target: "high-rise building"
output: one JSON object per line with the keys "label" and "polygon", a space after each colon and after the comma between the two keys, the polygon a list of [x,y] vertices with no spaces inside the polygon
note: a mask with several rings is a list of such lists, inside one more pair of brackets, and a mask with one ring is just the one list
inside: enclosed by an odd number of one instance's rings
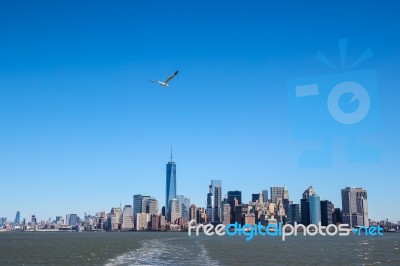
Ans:
{"label": "high-rise building", "polygon": [[123,211],[122,218],[122,222],[121,229],[124,230],[129,231],[127,230],[132,230],[134,226],[133,211],[133,209],[131,205],[125,205]]}
{"label": "high-rise building", "polygon": [[14,221],[14,226],[17,225],[21,224],[20,223],[20,211],[17,211],[16,214]]}
{"label": "high-rise building", "polygon": [[180,213],[180,218],[184,218],[187,221],[189,221],[189,213],[190,203],[190,199],[186,197],[183,195],[177,195],[176,197],[179,203]]}
{"label": "high-rise building", "polygon": [[227,226],[228,225],[230,224],[230,217],[231,209],[229,204],[226,203],[222,205],[222,213],[221,217],[222,219],[222,223]]}
{"label": "high-rise building", "polygon": [[193,203],[190,207],[189,212],[189,221],[194,220],[196,220],[197,223],[197,213],[196,209],[197,209],[195,205]]}
{"label": "high-rise building", "polygon": [[287,216],[287,223],[292,224],[292,226],[295,222],[300,223],[301,223],[301,211],[300,204],[289,204]]}
{"label": "high-rise building", "polygon": [[280,198],[283,199],[285,187],[279,187],[275,186],[270,188],[271,194],[271,201],[272,203],[276,203],[276,198]]}
{"label": "high-rise building", "polygon": [[169,208],[168,219],[172,224],[176,223],[179,218],[181,218],[180,206],[179,203],[178,199],[174,198],[175,199],[171,199],[168,205],[169,205]]}
{"label": "high-rise building", "polygon": [[149,197],[151,198],[147,199],[146,205],[146,209],[145,212],[149,214],[157,214],[158,212],[158,203],[157,199],[153,198],[155,197]]}
{"label": "high-rise building", "polygon": [[342,223],[342,219],[341,210],[340,208],[335,208],[332,216],[332,220],[333,224],[340,224]]}
{"label": "high-rise building", "polygon": [[172,149],[171,152],[171,157],[170,162],[167,163],[166,168],[166,198],[165,205],[166,213],[169,213],[169,206],[170,200],[175,199],[176,199],[176,164],[173,162],[172,157]]}
{"label": "high-rise building", "polygon": [[264,203],[267,203],[269,201],[268,194],[268,190],[262,190],[262,198]]}
{"label": "high-rise building", "polygon": [[309,202],[310,220],[310,224],[313,224],[318,225],[319,222],[321,222],[321,209],[320,198],[318,195],[314,194],[314,195],[309,196]]}
{"label": "high-rise building", "polygon": [[5,217],[0,217],[0,227],[4,226],[6,224],[7,220],[7,218]]}
{"label": "high-rise building", "polygon": [[342,202],[342,219],[344,224],[349,224],[350,229],[355,226],[364,226],[369,227],[368,212],[367,195],[367,191],[361,188],[353,188],[347,187],[341,190]]}
{"label": "high-rise building", "polygon": [[122,217],[122,209],[117,207],[113,208],[112,207],[110,214],[110,222],[109,229],[112,230],[117,230],[121,229]]}
{"label": "high-rise building", "polygon": [[137,195],[133,195],[133,213],[134,221],[136,221],[136,214],[141,213],[142,211],[142,195],[140,194],[135,194]]}
{"label": "high-rise building", "polygon": [[76,226],[78,222],[78,218],[77,214],[66,214],[66,217],[65,224],[71,226]]}
{"label": "high-rise building", "polygon": [[330,224],[333,224],[333,217],[334,209],[334,205],[331,201],[327,200],[325,200],[320,202],[321,214],[321,224],[322,226],[326,226]]}
{"label": "high-rise building", "polygon": [[209,192],[207,195],[207,213],[208,221],[211,222],[220,222],[221,211],[222,191],[222,184],[221,180],[211,180],[211,184],[209,187]]}
{"label": "high-rise building", "polygon": [[253,193],[252,196],[252,202],[259,202],[260,200],[260,196],[263,194],[257,193]]}
{"label": "high-rise building", "polygon": [[309,197],[316,194],[312,186],[310,186],[303,192],[301,202],[300,200],[301,206],[301,223],[306,226],[310,224],[310,210]]}
{"label": "high-rise building", "polygon": [[227,202],[230,206],[230,213],[231,211],[230,217],[231,223],[234,223],[235,221],[235,206],[243,204],[242,203],[242,196],[241,191],[237,191],[237,190],[235,191],[228,191],[227,194]]}
{"label": "high-rise building", "polygon": [[143,213],[140,213],[136,214],[136,222],[135,226],[137,231],[143,231],[148,229],[150,220],[150,215],[147,213],[141,212]]}

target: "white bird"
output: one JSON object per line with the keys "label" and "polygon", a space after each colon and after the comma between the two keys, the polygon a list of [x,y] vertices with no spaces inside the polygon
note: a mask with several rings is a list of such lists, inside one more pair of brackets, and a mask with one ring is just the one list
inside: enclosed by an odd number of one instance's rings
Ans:
{"label": "white bird", "polygon": [[177,75],[179,71],[176,71],[176,72],[169,76],[165,81],[151,80],[149,81],[152,82],[157,83],[163,86],[168,87],[169,87],[169,82]]}

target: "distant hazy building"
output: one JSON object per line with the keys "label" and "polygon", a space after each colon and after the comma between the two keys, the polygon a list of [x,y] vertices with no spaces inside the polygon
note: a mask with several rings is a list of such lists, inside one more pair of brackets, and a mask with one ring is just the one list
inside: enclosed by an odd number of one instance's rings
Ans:
{"label": "distant hazy building", "polygon": [[309,197],[309,202],[310,220],[310,224],[313,224],[318,225],[319,221],[320,223],[321,221],[320,197],[318,195],[314,194]]}
{"label": "distant hazy building", "polygon": [[368,213],[367,195],[367,191],[361,188],[353,188],[347,187],[341,190],[342,202],[342,219],[344,224],[349,224],[350,228],[356,226],[369,226]]}
{"label": "distant hazy building", "polygon": [[77,214],[67,214],[66,217],[66,224],[70,226],[76,226],[78,222],[78,218]]}
{"label": "distant hazy building", "polygon": [[131,205],[125,205],[123,210],[122,219],[122,224],[121,229],[124,230],[132,230],[134,226],[133,211],[133,209]]}
{"label": "distant hazy building", "polygon": [[5,217],[0,217],[0,227],[4,226],[6,224],[7,220],[7,218]]}
{"label": "distant hazy building", "polygon": [[21,224],[20,223],[20,211],[17,211],[16,214],[14,221],[14,226],[17,225]]}
{"label": "distant hazy building", "polygon": [[170,213],[169,208],[170,200],[175,199],[176,199],[176,164],[173,162],[172,157],[172,149],[171,152],[171,157],[170,162],[167,163],[166,168],[166,195],[165,208],[166,213]]}
{"label": "distant hazy building", "polygon": [[332,202],[328,200],[325,200],[320,202],[321,214],[321,224],[322,226],[326,226],[330,224],[333,224],[333,220],[334,206]]}
{"label": "distant hazy building", "polygon": [[110,214],[110,220],[109,229],[115,231],[115,230],[119,230],[121,229],[122,219],[122,209],[117,207],[113,208],[112,207]]}

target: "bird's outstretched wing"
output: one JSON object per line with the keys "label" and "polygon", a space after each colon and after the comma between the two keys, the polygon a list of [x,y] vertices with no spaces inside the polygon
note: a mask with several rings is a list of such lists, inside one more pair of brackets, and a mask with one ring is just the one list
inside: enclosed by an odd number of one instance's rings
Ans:
{"label": "bird's outstretched wing", "polygon": [[171,80],[177,75],[179,71],[176,71],[175,73],[168,77],[165,81],[165,83],[167,83]]}
{"label": "bird's outstretched wing", "polygon": [[155,80],[149,80],[149,81],[155,83],[153,82],[158,82]]}

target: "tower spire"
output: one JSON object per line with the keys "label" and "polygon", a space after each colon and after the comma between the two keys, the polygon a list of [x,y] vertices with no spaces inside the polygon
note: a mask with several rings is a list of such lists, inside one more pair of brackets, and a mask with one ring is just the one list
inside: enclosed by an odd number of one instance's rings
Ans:
{"label": "tower spire", "polygon": [[172,163],[172,144],[171,146],[171,153],[170,158]]}

